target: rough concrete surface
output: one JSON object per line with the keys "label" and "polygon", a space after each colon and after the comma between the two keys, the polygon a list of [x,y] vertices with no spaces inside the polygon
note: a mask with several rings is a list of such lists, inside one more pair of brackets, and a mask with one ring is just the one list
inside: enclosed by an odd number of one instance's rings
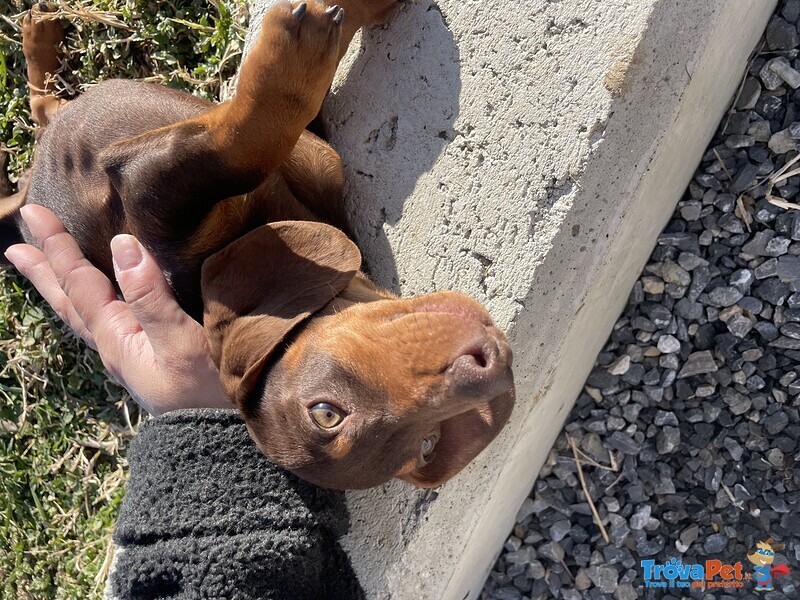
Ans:
{"label": "rough concrete surface", "polygon": [[[739,83],[747,58],[775,5],[774,0],[642,0],[534,0],[526,3],[418,0],[404,7],[390,24],[363,33],[344,60],[325,110],[333,143],[345,163],[347,207],[367,265],[377,282],[405,295],[443,289],[459,289],[484,302],[513,341],[518,397],[513,419],[500,438],[463,473],[434,494],[398,484],[349,496],[352,525],[346,544],[369,598],[475,598],[506,533],[635,280]],[[260,0],[253,6],[254,22],[268,4]]]}

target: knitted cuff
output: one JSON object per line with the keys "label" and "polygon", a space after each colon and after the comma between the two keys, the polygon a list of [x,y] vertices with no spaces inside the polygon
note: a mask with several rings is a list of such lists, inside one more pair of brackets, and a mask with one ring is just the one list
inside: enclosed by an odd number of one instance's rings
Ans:
{"label": "knitted cuff", "polygon": [[233,599],[360,598],[364,597],[347,559],[336,540],[347,531],[348,521],[343,495],[313,487],[268,461],[251,440],[242,421],[234,411],[212,410],[175,411],[145,423],[127,453],[131,473],[114,537],[115,543],[124,550],[118,554],[110,581],[112,595],[118,598],[220,598]]}

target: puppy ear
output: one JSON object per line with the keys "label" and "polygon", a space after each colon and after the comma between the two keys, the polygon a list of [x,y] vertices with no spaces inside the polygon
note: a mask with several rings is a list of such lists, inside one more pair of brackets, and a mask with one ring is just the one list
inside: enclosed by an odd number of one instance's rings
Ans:
{"label": "puppy ear", "polygon": [[323,223],[295,221],[270,223],[251,231],[205,261],[202,268],[201,284],[204,307],[204,323],[212,358],[219,367],[223,388],[240,408],[245,409],[244,404],[257,382],[259,374],[271,355],[295,326],[323,307],[345,288],[360,268],[361,256],[355,244],[339,230]]}
{"label": "puppy ear", "polygon": [[442,422],[439,441],[436,445],[433,460],[424,466],[399,476],[399,478],[419,487],[432,488],[440,486],[456,475],[482,451],[497,435],[508,421],[514,405],[514,393],[510,392],[492,400],[483,406],[473,409]]}

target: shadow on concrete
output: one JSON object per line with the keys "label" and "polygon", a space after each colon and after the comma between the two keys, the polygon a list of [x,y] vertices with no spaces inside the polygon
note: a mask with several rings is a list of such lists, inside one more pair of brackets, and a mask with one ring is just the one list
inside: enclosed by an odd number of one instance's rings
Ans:
{"label": "shadow on concrete", "polygon": [[435,165],[437,159],[455,135],[453,126],[458,114],[461,89],[460,53],[444,17],[435,3],[424,0],[405,7],[386,25],[362,32],[362,45],[346,74],[339,76],[325,108],[331,142],[341,154],[345,168],[345,194],[348,217],[364,257],[365,266],[377,283],[398,293],[400,284],[387,231],[401,220],[406,201],[424,202],[426,198],[412,198],[418,179]]}

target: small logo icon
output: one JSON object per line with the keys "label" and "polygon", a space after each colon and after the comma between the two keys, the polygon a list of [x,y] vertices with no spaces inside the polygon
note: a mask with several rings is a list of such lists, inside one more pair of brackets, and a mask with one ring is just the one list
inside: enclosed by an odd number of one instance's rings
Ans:
{"label": "small logo icon", "polygon": [[775,558],[775,551],[784,549],[784,544],[775,544],[774,538],[768,538],[766,541],[758,542],[754,551],[746,556],[753,565],[754,571],[754,576],[756,583],[755,591],[769,591],[774,589],[773,582],[774,578],[781,576],[785,576],[790,574],[789,568],[784,564],[773,566]]}

